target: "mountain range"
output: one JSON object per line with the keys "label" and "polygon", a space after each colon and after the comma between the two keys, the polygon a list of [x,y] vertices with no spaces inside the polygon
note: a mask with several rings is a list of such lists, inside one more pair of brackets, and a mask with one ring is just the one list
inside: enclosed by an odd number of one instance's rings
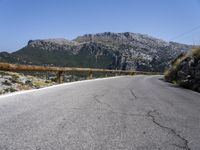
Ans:
{"label": "mountain range", "polygon": [[5,52],[0,52],[0,61],[3,62],[40,65],[57,66],[80,67],[102,68],[113,69],[118,69],[127,70],[131,69],[147,71],[157,71],[162,72],[169,67],[171,61],[176,58],[179,54],[192,48],[191,45],[182,44],[173,42],[169,42],[146,35],[137,33],[131,33],[129,32],[121,33],[103,32],[105,33],[92,34],[88,34],[80,36],[73,40],[69,40],[61,38],[59,39],[50,39],[34,40],[30,40],[26,46],[16,51],[11,53]]}

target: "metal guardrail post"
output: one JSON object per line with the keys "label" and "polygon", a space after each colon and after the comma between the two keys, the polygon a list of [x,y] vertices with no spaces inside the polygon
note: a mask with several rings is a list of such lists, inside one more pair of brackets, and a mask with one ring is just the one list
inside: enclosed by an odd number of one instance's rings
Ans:
{"label": "metal guardrail post", "polygon": [[105,77],[108,77],[108,74],[106,72]]}
{"label": "metal guardrail post", "polygon": [[92,71],[89,71],[89,77],[87,78],[92,79],[93,78],[93,74]]}
{"label": "metal guardrail post", "polygon": [[57,74],[57,81],[58,83],[62,83],[63,80],[62,75],[62,71],[59,71]]}

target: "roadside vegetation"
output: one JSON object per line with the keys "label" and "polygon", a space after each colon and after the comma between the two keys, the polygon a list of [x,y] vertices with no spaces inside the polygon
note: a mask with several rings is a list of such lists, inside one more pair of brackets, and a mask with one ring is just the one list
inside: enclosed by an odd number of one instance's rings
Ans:
{"label": "roadside vegetation", "polygon": [[194,90],[200,92],[200,47],[196,47],[185,53],[180,54],[174,61],[172,61],[170,69],[165,72],[165,79],[166,81],[174,83],[186,88]]}
{"label": "roadside vegetation", "polygon": [[4,71],[0,71],[0,94],[10,93],[12,92],[24,90],[35,89],[44,87],[54,85],[55,83],[55,82],[37,77],[32,76],[28,75],[25,75],[21,73],[8,72]]}

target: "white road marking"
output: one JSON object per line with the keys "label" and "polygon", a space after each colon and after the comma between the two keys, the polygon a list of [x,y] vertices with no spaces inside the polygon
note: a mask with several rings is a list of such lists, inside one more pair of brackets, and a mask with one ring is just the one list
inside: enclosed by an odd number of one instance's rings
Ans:
{"label": "white road marking", "polygon": [[116,77],[100,78],[93,79],[87,80],[78,81],[65,83],[54,85],[42,88],[36,89],[27,90],[19,91],[11,93],[3,94],[5,95],[0,95],[0,99],[3,98],[14,96],[23,94],[28,93],[36,92],[53,88],[60,87],[64,86],[77,84],[82,83],[94,81],[107,80],[107,79],[120,78],[124,76],[118,76]]}

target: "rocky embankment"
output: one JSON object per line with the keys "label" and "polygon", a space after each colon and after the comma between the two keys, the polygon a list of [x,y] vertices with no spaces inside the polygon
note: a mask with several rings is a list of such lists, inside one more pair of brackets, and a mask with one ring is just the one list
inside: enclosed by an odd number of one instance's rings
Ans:
{"label": "rocky embankment", "polygon": [[171,67],[165,74],[165,79],[170,82],[177,84],[183,87],[187,88],[200,92],[200,47],[196,48],[194,48],[186,53],[183,53],[176,58],[172,63]]}
{"label": "rocky embankment", "polygon": [[49,80],[47,80],[40,78],[27,75],[22,75],[24,74],[18,73],[8,72],[0,71],[0,94],[10,93],[12,92],[24,90],[35,89],[44,87],[53,85],[56,83]]}

